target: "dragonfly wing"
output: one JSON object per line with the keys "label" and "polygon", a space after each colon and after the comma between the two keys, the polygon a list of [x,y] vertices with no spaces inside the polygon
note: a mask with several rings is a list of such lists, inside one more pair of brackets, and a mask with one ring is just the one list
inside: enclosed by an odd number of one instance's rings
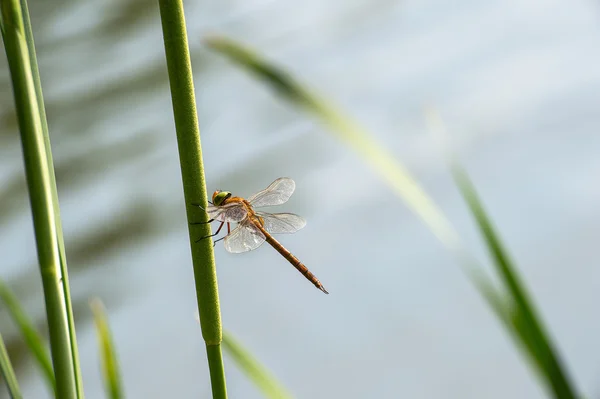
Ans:
{"label": "dragonfly wing", "polygon": [[257,248],[265,241],[265,237],[260,230],[255,227],[252,223],[240,223],[232,232],[225,237],[224,242],[224,246],[227,251],[231,253],[240,253],[253,250]]}
{"label": "dragonfly wing", "polygon": [[248,200],[253,207],[259,207],[279,205],[288,201],[295,189],[295,183],[292,179],[283,177],[276,180],[265,189],[249,197]]}
{"label": "dragonfly wing", "polygon": [[239,203],[234,203],[222,206],[208,205],[207,212],[210,219],[212,219],[223,222],[232,222],[239,223],[246,217],[247,213],[246,209]]}
{"label": "dragonfly wing", "polygon": [[293,233],[305,227],[306,223],[305,219],[297,215],[290,213],[277,213],[273,214],[269,213],[257,212],[257,214],[263,221],[263,226],[267,232],[274,234]]}

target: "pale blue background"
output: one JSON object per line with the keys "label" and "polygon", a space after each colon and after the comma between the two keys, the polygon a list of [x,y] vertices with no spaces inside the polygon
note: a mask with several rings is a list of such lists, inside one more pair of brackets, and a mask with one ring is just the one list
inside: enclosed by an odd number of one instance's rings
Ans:
{"label": "pale blue background", "polygon": [[[319,277],[332,295],[323,296],[268,246],[244,255],[231,255],[216,247],[223,322],[297,398],[540,398],[546,396],[519,353],[453,259],[423,225],[352,151],[331,137],[322,126],[288,106],[252,78],[201,47],[201,36],[214,30],[242,40],[288,68],[368,126],[375,137],[409,167],[452,220],[471,249],[485,261],[481,243],[424,119],[423,108],[434,104],[446,122],[452,144],[459,153],[538,303],[578,386],[591,398],[600,394],[599,300],[600,174],[600,19],[596,1],[387,1],[381,0],[186,1],[208,190],[225,189],[246,197],[280,176],[294,177],[298,191],[281,210],[302,214],[309,223],[300,233],[280,239]],[[52,137],[87,398],[104,398],[96,339],[86,300],[97,295],[105,301],[119,352],[128,398],[209,398],[210,391],[204,347],[195,318],[196,304],[179,168],[158,11],[155,0],[98,0],[90,1],[31,1],[30,5]],[[41,326],[44,315],[22,160],[5,57],[0,57],[0,272]],[[39,373],[21,345],[15,361],[27,399],[49,397]],[[258,391],[226,357],[230,398],[260,398]],[[17,332],[4,311],[0,311],[0,330],[12,349],[20,346]]]}

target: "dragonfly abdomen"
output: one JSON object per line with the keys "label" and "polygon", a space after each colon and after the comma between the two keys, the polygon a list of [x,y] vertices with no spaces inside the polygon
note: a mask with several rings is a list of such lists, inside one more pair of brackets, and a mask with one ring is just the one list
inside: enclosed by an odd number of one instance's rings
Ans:
{"label": "dragonfly abdomen", "polygon": [[325,293],[329,294],[317,277],[297,258],[281,244],[274,238],[261,226],[261,230],[264,235],[267,242],[283,256],[304,276],[319,289]]}

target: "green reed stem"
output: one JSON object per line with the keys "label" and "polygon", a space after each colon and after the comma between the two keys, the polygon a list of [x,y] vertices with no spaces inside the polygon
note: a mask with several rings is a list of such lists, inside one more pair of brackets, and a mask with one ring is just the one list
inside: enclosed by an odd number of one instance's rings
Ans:
{"label": "green reed stem", "polygon": [[458,165],[453,165],[453,174],[457,184],[476,222],[488,248],[489,252],[510,301],[510,306],[506,306],[501,319],[505,324],[507,329],[520,344],[525,353],[529,356],[540,377],[557,399],[574,399],[579,397],[565,365],[548,332],[543,323],[541,318],[525,285],[518,274],[518,270],[492,224],[467,175]]}
{"label": "green reed stem", "polygon": [[101,360],[101,366],[105,384],[107,396],[111,399],[119,399],[124,398],[123,385],[115,347],[108,321],[105,308],[100,300],[96,298],[90,302],[90,306],[94,315],[94,321],[95,323]]}
{"label": "green reed stem", "polygon": [[265,397],[271,399],[289,399],[293,397],[286,389],[283,385],[279,383],[275,377],[247,350],[229,333],[225,330],[223,340],[223,345],[225,350],[234,360],[238,366],[254,383],[260,390]]}
{"label": "green reed stem", "polygon": [[32,72],[30,53],[33,49],[28,48],[21,5],[18,0],[2,0],[0,3],[3,23],[2,32],[10,70],[25,163],[25,169],[33,217],[38,257],[40,265],[48,323],[52,356],[57,388],[57,397],[67,399],[83,397],[73,361],[77,358],[74,333],[70,317],[72,313],[66,287],[66,259],[64,255],[64,246],[59,217],[56,184],[53,171],[49,142],[40,113],[41,104],[37,98],[36,85]]}
{"label": "green reed stem", "polygon": [[[52,190],[54,210],[56,217],[56,228],[58,239],[59,251],[61,258],[61,271],[63,278],[63,288],[68,320],[71,343],[73,349],[72,354],[76,386],[79,396],[83,398],[83,385],[76,337],[75,324],[72,306],[65,250],[57,189]],[[52,181],[56,182],[52,152],[50,151],[51,145],[47,120],[37,58],[28,7],[26,0],[20,0],[23,13],[23,21],[26,41],[28,46],[32,75],[37,98],[39,112],[44,136],[45,146],[48,150],[47,152],[48,170],[51,176]]]}
{"label": "green reed stem", "polygon": [[213,398],[227,398],[226,383],[221,345],[206,345],[212,390],[213,394]]}
{"label": "green reed stem", "polygon": [[[190,222],[207,221],[207,214],[198,207],[190,206],[195,203],[203,208],[207,208],[207,195],[195,99],[192,70],[188,45],[182,0],[159,0],[164,41],[180,160],[187,216]],[[224,369],[221,351],[222,332],[216,268],[211,240],[202,240],[198,243],[193,242],[198,238],[210,234],[210,226],[206,224],[190,227],[189,232],[200,321],[202,332],[206,345],[213,394],[213,398],[227,398]]]}
{"label": "green reed stem", "polygon": [[8,287],[4,281],[0,280],[0,299],[3,303],[8,313],[18,327],[21,335],[30,351],[32,352],[36,360],[37,364],[50,387],[52,392],[56,393],[56,383],[51,360],[42,337],[38,332],[30,319],[27,315],[14,294]]}
{"label": "green reed stem", "polygon": [[22,397],[18,383],[4,343],[2,336],[0,334],[0,372],[6,383],[9,394],[12,399],[21,399]]}

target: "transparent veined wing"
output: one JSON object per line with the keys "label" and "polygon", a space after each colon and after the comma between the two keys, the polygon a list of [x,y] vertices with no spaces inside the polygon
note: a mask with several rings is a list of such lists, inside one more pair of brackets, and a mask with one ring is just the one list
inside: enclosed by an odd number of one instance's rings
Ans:
{"label": "transparent veined wing", "polygon": [[231,253],[240,253],[253,250],[257,248],[265,241],[265,237],[260,230],[255,227],[252,223],[247,220],[238,225],[233,231],[224,238],[224,246],[227,251]]}
{"label": "transparent veined wing", "polygon": [[274,234],[293,233],[305,227],[306,223],[305,219],[297,215],[290,213],[278,213],[272,214],[270,213],[256,212],[257,215],[263,219],[263,226],[267,232]]}
{"label": "transparent veined wing", "polygon": [[207,212],[210,219],[212,219],[223,222],[232,222],[239,223],[247,216],[247,212],[243,205],[239,203],[234,203],[222,206],[208,205]]}
{"label": "transparent veined wing", "polygon": [[265,189],[249,197],[248,200],[253,207],[259,207],[279,205],[288,201],[295,189],[295,183],[292,179],[283,177],[276,180]]}

